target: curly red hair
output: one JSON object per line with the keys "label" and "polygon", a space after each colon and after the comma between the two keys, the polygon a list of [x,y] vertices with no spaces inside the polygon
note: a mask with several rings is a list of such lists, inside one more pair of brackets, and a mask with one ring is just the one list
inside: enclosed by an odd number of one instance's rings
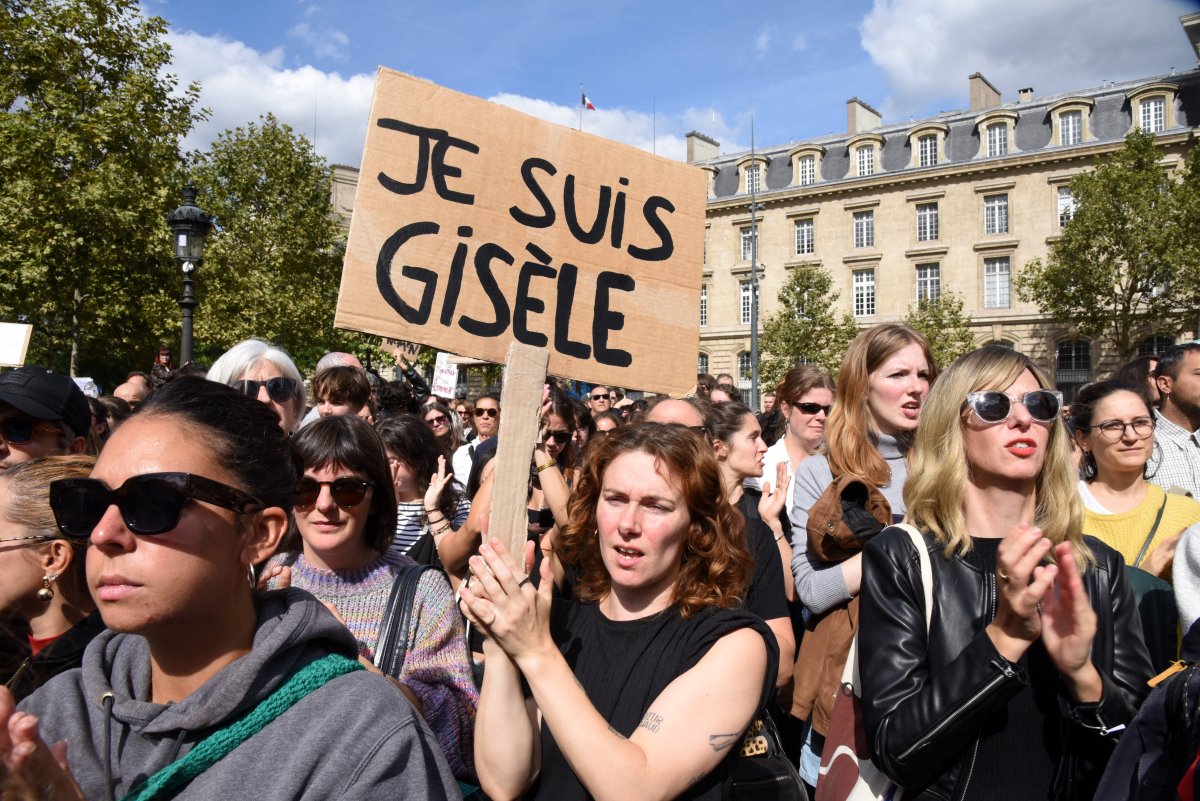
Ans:
{"label": "curly red hair", "polygon": [[708,606],[727,608],[743,604],[753,564],[747,545],[743,516],[725,499],[718,465],[711,446],[701,436],[681,425],[644,423],[615,431],[596,443],[579,476],[569,506],[569,521],[558,538],[559,558],[579,571],[575,594],[582,601],[597,602],[611,590],[611,579],[602,560],[597,532],[597,511],[606,470],[617,457],[630,452],[644,452],[652,456],[679,493],[692,518],[684,544],[673,600],[685,618]]}

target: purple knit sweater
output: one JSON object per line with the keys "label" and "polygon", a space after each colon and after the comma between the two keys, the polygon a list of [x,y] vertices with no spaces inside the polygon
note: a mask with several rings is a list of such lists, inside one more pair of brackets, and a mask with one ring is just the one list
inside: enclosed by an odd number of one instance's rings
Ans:
{"label": "purple knit sweater", "polygon": [[[424,571],[419,581],[406,637],[408,646],[400,675],[396,678],[412,690],[423,706],[423,717],[433,731],[457,779],[474,781],[473,734],[478,695],[472,675],[462,619],[454,605],[454,594],[444,574],[437,570]],[[372,661],[394,579],[404,567],[415,563],[409,557],[394,553],[381,555],[361,568],[333,571],[316,568],[297,552],[273,556],[267,566],[285,565],[291,567],[291,586],[301,588],[337,609],[358,643],[360,655]]]}

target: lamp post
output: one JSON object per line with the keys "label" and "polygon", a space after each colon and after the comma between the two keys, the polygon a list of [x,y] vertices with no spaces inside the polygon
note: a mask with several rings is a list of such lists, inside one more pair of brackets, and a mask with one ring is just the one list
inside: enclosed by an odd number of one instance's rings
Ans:
{"label": "lamp post", "polygon": [[182,313],[182,336],[179,362],[181,366],[192,360],[193,342],[193,310],[197,304],[193,289],[193,272],[202,265],[205,240],[213,225],[213,218],[201,210],[195,203],[197,191],[190,183],[182,192],[183,204],[168,214],[168,222],[173,234],[175,245],[175,259],[183,274],[183,294],[179,302]]}

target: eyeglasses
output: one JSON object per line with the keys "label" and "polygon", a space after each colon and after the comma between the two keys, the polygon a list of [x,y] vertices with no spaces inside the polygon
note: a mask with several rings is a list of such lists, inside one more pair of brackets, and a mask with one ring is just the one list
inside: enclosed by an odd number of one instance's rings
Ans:
{"label": "eyeglasses", "polygon": [[1143,440],[1152,436],[1155,429],[1155,420],[1150,417],[1140,417],[1128,423],[1117,420],[1111,420],[1097,425],[1091,426],[1089,430],[1098,431],[1103,439],[1114,442],[1123,438],[1127,429],[1131,429],[1135,437]]}
{"label": "eyeglasses", "polygon": [[8,417],[0,421],[0,436],[7,444],[16,445],[21,445],[29,443],[36,433],[44,432],[57,434],[62,433],[60,429],[33,419],[25,417]]}
{"label": "eyeglasses", "polygon": [[797,402],[790,405],[806,414],[811,415],[815,415],[819,412],[823,412],[828,416],[833,406],[807,402]]}
{"label": "eyeglasses", "polygon": [[1040,389],[1027,392],[1020,395],[1012,395],[998,391],[988,391],[972,392],[967,395],[966,403],[981,421],[988,424],[996,424],[1007,420],[1011,413],[1014,403],[1023,404],[1033,419],[1040,422],[1051,422],[1058,417],[1062,404],[1062,392]]}
{"label": "eyeglasses", "polygon": [[294,379],[283,377],[275,377],[265,381],[249,380],[234,381],[230,386],[239,392],[248,396],[257,397],[261,387],[266,386],[269,398],[277,403],[283,403],[293,398],[296,392],[297,383]]}
{"label": "eyeglasses", "polygon": [[448,421],[445,415],[439,415],[439,416],[427,419],[424,421],[431,427],[445,426]]}
{"label": "eyeglasses", "polygon": [[571,439],[573,431],[547,431],[544,437],[545,442],[552,439],[558,444],[561,445],[566,444]]}
{"label": "eyeglasses", "polygon": [[321,487],[328,487],[333,500],[341,509],[350,509],[361,503],[372,486],[372,482],[350,477],[344,477],[329,481],[318,481],[310,477],[302,477],[295,487],[293,502],[296,507],[305,508],[313,506],[320,496]]}
{"label": "eyeglasses", "polygon": [[477,407],[474,411],[474,417],[482,417],[486,416],[492,418],[498,417],[499,409],[487,407],[481,408]]}
{"label": "eyeglasses", "polygon": [[37,535],[18,537],[0,538],[0,544],[12,542],[20,542],[25,541],[29,542],[36,541],[42,541],[47,542],[57,538],[56,537],[42,534],[44,535]]}
{"label": "eyeglasses", "polygon": [[609,400],[611,396],[610,393],[604,393],[602,394],[593,394],[590,396],[592,400]]}
{"label": "eyeglasses", "polygon": [[50,483],[49,497],[59,530],[69,537],[88,538],[110,506],[116,505],[125,524],[131,532],[141,535],[156,535],[172,530],[177,526],[184,505],[189,499],[206,502],[240,513],[254,512],[265,508],[265,504],[243,491],[199,475],[179,472],[163,472],[133,476],[116,489],[110,489],[100,480],[82,478],[57,480]]}

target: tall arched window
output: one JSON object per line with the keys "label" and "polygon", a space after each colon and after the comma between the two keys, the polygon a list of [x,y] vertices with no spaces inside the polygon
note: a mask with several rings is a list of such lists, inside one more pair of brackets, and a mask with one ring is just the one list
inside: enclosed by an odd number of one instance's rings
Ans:
{"label": "tall arched window", "polygon": [[698,354],[697,369],[697,375],[709,373],[709,355],[702,352]]}
{"label": "tall arched window", "polygon": [[1167,348],[1175,344],[1173,338],[1160,335],[1153,335],[1146,338],[1139,343],[1137,351],[1137,356],[1157,356],[1164,352]]}

